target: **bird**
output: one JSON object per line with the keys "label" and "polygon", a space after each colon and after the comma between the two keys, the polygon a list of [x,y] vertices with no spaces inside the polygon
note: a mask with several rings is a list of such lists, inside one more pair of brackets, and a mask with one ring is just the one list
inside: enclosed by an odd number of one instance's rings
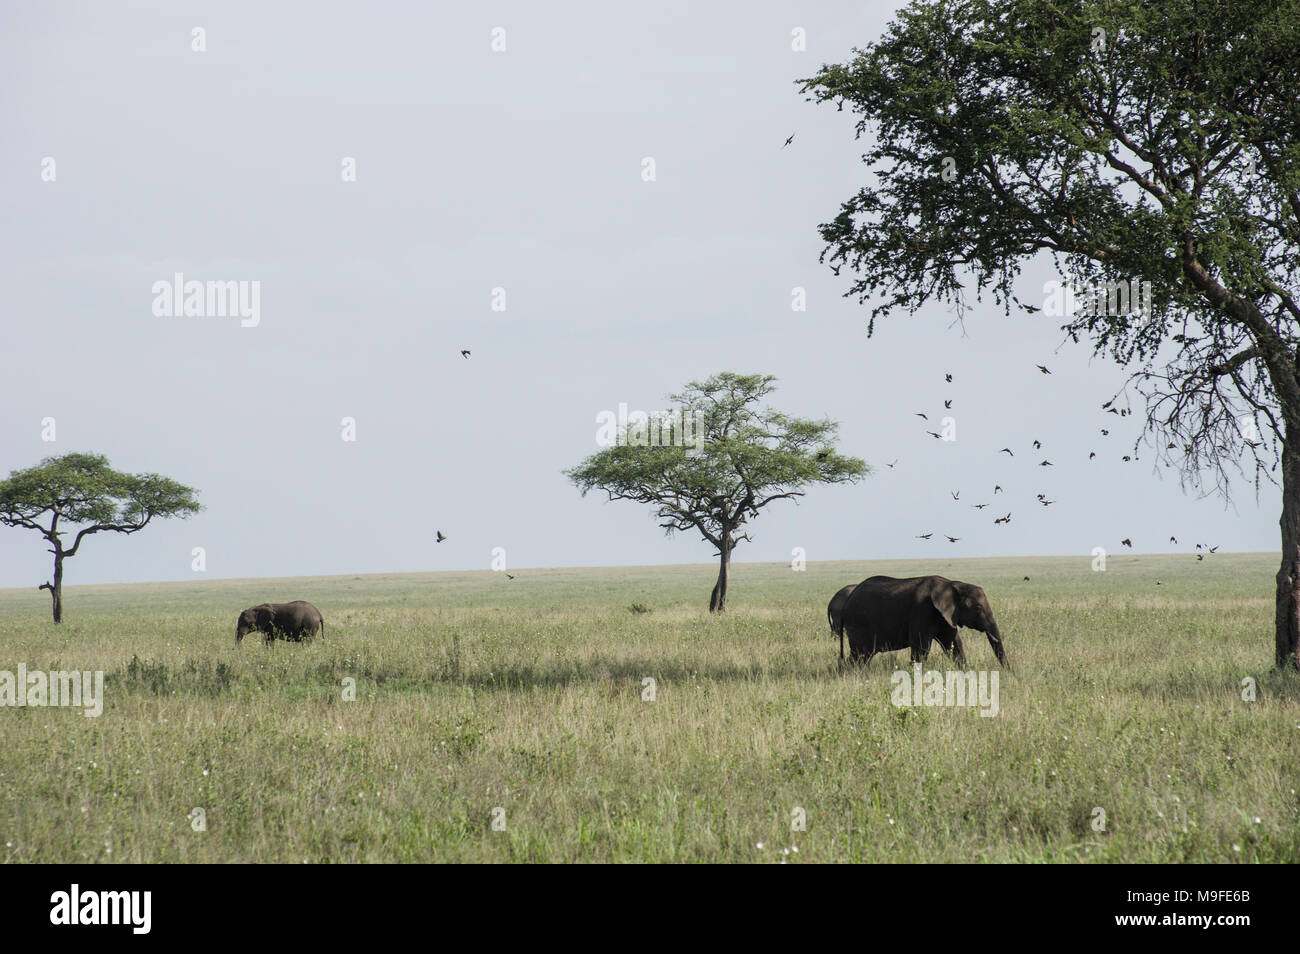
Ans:
{"label": "bird", "polygon": [[946,538],[950,543],[954,543],[958,542],[960,538],[953,537],[945,534]]}
{"label": "bird", "polygon": [[1195,545],[1195,549],[1199,551],[1199,550],[1203,549],[1203,545],[1199,543]]}
{"label": "bird", "polygon": [[942,436],[938,432],[928,431],[926,433],[935,438],[938,439]]}
{"label": "bird", "polygon": [[1103,428],[1101,431],[1102,436],[1108,436],[1109,434],[1109,430]]}
{"label": "bird", "polygon": [[925,414],[921,412],[916,412],[915,416],[918,416],[928,421],[928,416]]}
{"label": "bird", "polygon": [[1026,575],[1023,578],[1024,581],[1030,581],[1030,577]]}
{"label": "bird", "polygon": [[1052,505],[1055,501],[1048,500],[1044,498],[1040,498],[1040,502],[1046,507]]}
{"label": "bird", "polygon": [[1211,553],[1215,553],[1219,549],[1219,545],[1216,545],[1216,546],[1208,548],[1208,552]]}
{"label": "bird", "polygon": [[439,543],[448,538],[440,532],[442,531],[438,530],[440,531],[436,531],[436,542]]}
{"label": "bird", "polygon": [[972,505],[974,509],[983,509],[989,505],[986,503],[982,503],[978,504]]}
{"label": "bird", "polygon": [[463,357],[467,359],[471,356],[471,350],[463,350],[459,351]]}
{"label": "bird", "polygon": [[827,459],[831,453],[829,449],[822,449],[816,453],[816,458],[823,461]]}
{"label": "bird", "polygon": [[1090,452],[1088,460],[1094,459],[1096,456],[1096,452]]}
{"label": "bird", "polygon": [[933,532],[917,535],[917,538],[921,539],[928,540],[933,536]]}
{"label": "bird", "polygon": [[1178,542],[1175,536],[1171,536],[1170,538],[1170,542],[1176,544]]}
{"label": "bird", "polygon": [[1120,412],[1117,409],[1113,408],[1109,408],[1108,413],[1119,415]]}
{"label": "bird", "polygon": [[1036,439],[1032,441],[1034,449],[1041,449],[1041,442]]}
{"label": "bird", "polygon": [[898,462],[898,458],[893,463],[889,463],[885,465],[892,469]]}
{"label": "bird", "polygon": [[944,401],[944,405],[945,409],[950,409],[953,400],[949,399]]}
{"label": "bird", "polygon": [[1014,457],[1014,453],[1008,448],[1005,447],[998,452],[1005,452],[1010,456]]}
{"label": "bird", "polygon": [[1132,548],[1132,544],[1131,539],[1126,538],[1121,541],[1122,545],[1127,547]]}
{"label": "bird", "polygon": [[959,499],[960,490],[951,492],[950,493],[954,501]]}
{"label": "bird", "polygon": [[791,134],[787,139],[781,148],[783,149],[792,143],[795,134]]}
{"label": "bird", "polygon": [[1007,512],[1009,513],[1003,517],[995,519],[994,524],[1008,524],[1011,520],[1011,512]]}
{"label": "bird", "polygon": [[515,576],[510,574],[506,573],[506,576],[508,580],[512,580],[516,578]]}
{"label": "bird", "polygon": [[1158,585],[1162,585],[1162,581],[1158,579],[1155,580],[1155,585],[1160,586]]}
{"label": "bird", "polygon": [[1129,462],[1133,459],[1128,455],[1124,455],[1122,459],[1125,462]]}
{"label": "bird", "polygon": [[1045,494],[1039,492],[1036,496],[1038,500],[1042,500],[1045,499]]}
{"label": "bird", "polygon": [[1204,559],[1204,555],[1202,554],[1196,554],[1196,557],[1198,561],[1200,561]]}
{"label": "bird", "polygon": [[945,373],[945,380],[947,383],[951,383],[953,379],[952,373]]}
{"label": "bird", "polygon": [[1051,462],[1045,459],[1044,461],[1040,462],[1040,466],[1054,466]]}
{"label": "bird", "polygon": [[995,486],[993,493],[996,494],[1003,491],[1000,485],[995,485]]}
{"label": "bird", "polygon": [[1042,365],[1036,365],[1040,372],[1046,375],[1051,374],[1050,370],[1046,366]]}

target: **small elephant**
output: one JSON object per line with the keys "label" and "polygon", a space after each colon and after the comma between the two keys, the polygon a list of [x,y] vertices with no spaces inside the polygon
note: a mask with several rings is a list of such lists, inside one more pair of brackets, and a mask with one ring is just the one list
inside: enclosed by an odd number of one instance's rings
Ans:
{"label": "small elephant", "polygon": [[299,600],[288,603],[264,603],[247,609],[240,614],[237,625],[236,636],[237,645],[249,632],[260,632],[264,634],[265,642],[269,645],[277,635],[296,641],[315,636],[318,631],[324,637],[325,625],[319,610],[309,602]]}
{"label": "small elephant", "polygon": [[858,584],[851,584],[843,587],[832,597],[827,610],[828,620],[832,633],[840,637],[840,658],[842,664],[844,657],[844,640],[843,609],[850,596]]}
{"label": "small elephant", "polygon": [[1009,668],[999,629],[984,591],[978,586],[937,576],[900,579],[877,575],[865,580],[854,589],[843,608],[842,621],[849,640],[851,661],[867,662],[875,653],[910,649],[912,662],[921,662],[928,653],[932,640],[937,639],[958,665],[965,665],[965,655],[958,631],[961,626],[985,633],[1000,664]]}

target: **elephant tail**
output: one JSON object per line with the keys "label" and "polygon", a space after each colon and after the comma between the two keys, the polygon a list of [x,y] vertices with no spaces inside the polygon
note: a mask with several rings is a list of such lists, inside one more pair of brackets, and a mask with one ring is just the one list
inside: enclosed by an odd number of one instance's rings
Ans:
{"label": "elephant tail", "polygon": [[322,617],[320,622],[321,626],[321,635],[323,639],[325,636],[325,628],[326,630],[324,618]]}

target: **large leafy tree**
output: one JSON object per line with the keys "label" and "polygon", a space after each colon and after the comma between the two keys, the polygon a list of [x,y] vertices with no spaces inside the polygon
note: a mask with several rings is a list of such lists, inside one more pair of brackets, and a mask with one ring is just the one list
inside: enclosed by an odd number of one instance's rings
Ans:
{"label": "large leafy tree", "polygon": [[1225,496],[1233,473],[1273,480],[1280,462],[1282,561],[1276,583],[1276,665],[1300,666],[1300,283],[1300,4],[1271,0],[1084,0],[914,0],[875,43],[799,82],[811,99],[850,107],[869,141],[864,157],[874,175],[820,231],[827,244],[822,260],[854,275],[846,295],[874,299],[868,326],[897,308],[913,311],[931,299],[965,307],[962,278],[1009,310],[1021,304],[1014,287],[1023,263],[1049,255],[1066,281],[1095,289],[1150,281],[1152,308],[1080,308],[1062,328],[1130,369],[1129,390],[1146,401],[1145,439],[1196,488],[1209,478]]}
{"label": "large leafy tree", "polygon": [[[668,396],[675,406],[661,423],[669,438],[657,446],[638,446],[636,434],[620,433],[618,444],[605,448],[565,474],[585,493],[593,489],[605,490],[610,500],[630,500],[652,505],[665,532],[695,531],[716,548],[720,570],[708,604],[711,612],[725,611],[732,553],[740,542],[751,539],[742,529],[767,506],[781,500],[797,499],[812,484],[855,482],[870,471],[861,459],[842,456],[832,446],[838,426],[829,420],[801,420],[757,404],[774,390],[775,377],[724,372],[701,382],[691,382],[681,393]],[[699,428],[682,427],[684,439],[701,438],[690,446],[673,445],[682,420],[698,422]]]}
{"label": "large leafy tree", "polygon": [[[138,532],[156,518],[186,517],[201,510],[193,489],[156,474],[131,475],[113,470],[105,456],[92,454],[75,453],[45,459],[37,466],[13,472],[0,483],[0,523],[38,531],[50,545],[54,558],[54,578],[37,588],[50,590],[54,623],[62,622],[63,561],[75,555],[86,536],[105,531],[127,534]],[[76,530],[70,546],[64,538]]]}

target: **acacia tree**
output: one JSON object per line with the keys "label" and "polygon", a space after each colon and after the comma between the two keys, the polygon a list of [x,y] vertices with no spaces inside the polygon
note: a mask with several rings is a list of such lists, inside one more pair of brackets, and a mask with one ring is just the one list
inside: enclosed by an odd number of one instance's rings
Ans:
{"label": "acacia tree", "polygon": [[855,275],[847,294],[862,303],[880,293],[867,325],[900,307],[912,312],[931,299],[967,307],[960,278],[974,276],[976,298],[988,291],[1007,313],[1020,302],[1013,286],[1024,262],[1048,255],[1069,284],[1097,288],[1151,282],[1151,308],[1084,308],[1062,328],[1130,369],[1129,388],[1146,403],[1145,439],[1165,466],[1179,466],[1185,486],[1200,488],[1207,477],[1226,498],[1230,475],[1251,472],[1256,489],[1282,465],[1281,563],[1276,586],[1275,659],[1279,667],[1300,665],[1300,284],[1300,6],[1264,0],[1207,3],[1202,0],[1088,0],[1063,4],[1046,0],[913,0],[877,42],[799,82],[808,98],[857,112],[857,136],[874,133],[863,158],[876,176],[821,227],[824,263]]}
{"label": "acacia tree", "polygon": [[861,459],[842,456],[831,447],[839,426],[832,421],[797,419],[771,409],[758,409],[757,403],[774,390],[775,377],[724,372],[701,382],[690,382],[682,393],[668,396],[677,406],[657,422],[665,437],[658,445],[645,444],[653,422],[638,435],[636,428],[625,428],[614,446],[607,447],[565,473],[585,494],[592,489],[603,489],[611,500],[630,500],[652,505],[665,533],[694,530],[717,549],[719,573],[709,601],[710,612],[725,611],[732,553],[739,542],[752,540],[742,529],[770,503],[802,497],[810,484],[855,482],[871,471]]}
{"label": "acacia tree", "polygon": [[[132,475],[114,471],[103,455],[75,453],[44,459],[39,466],[11,472],[9,478],[0,482],[0,524],[37,530],[50,545],[50,552],[54,554],[54,578],[37,588],[50,590],[54,623],[62,622],[62,586],[64,560],[75,555],[85,537],[106,530],[130,535],[144,528],[155,518],[186,517],[201,510],[193,489],[156,474]],[[80,524],[70,547],[65,545],[64,535]]]}

